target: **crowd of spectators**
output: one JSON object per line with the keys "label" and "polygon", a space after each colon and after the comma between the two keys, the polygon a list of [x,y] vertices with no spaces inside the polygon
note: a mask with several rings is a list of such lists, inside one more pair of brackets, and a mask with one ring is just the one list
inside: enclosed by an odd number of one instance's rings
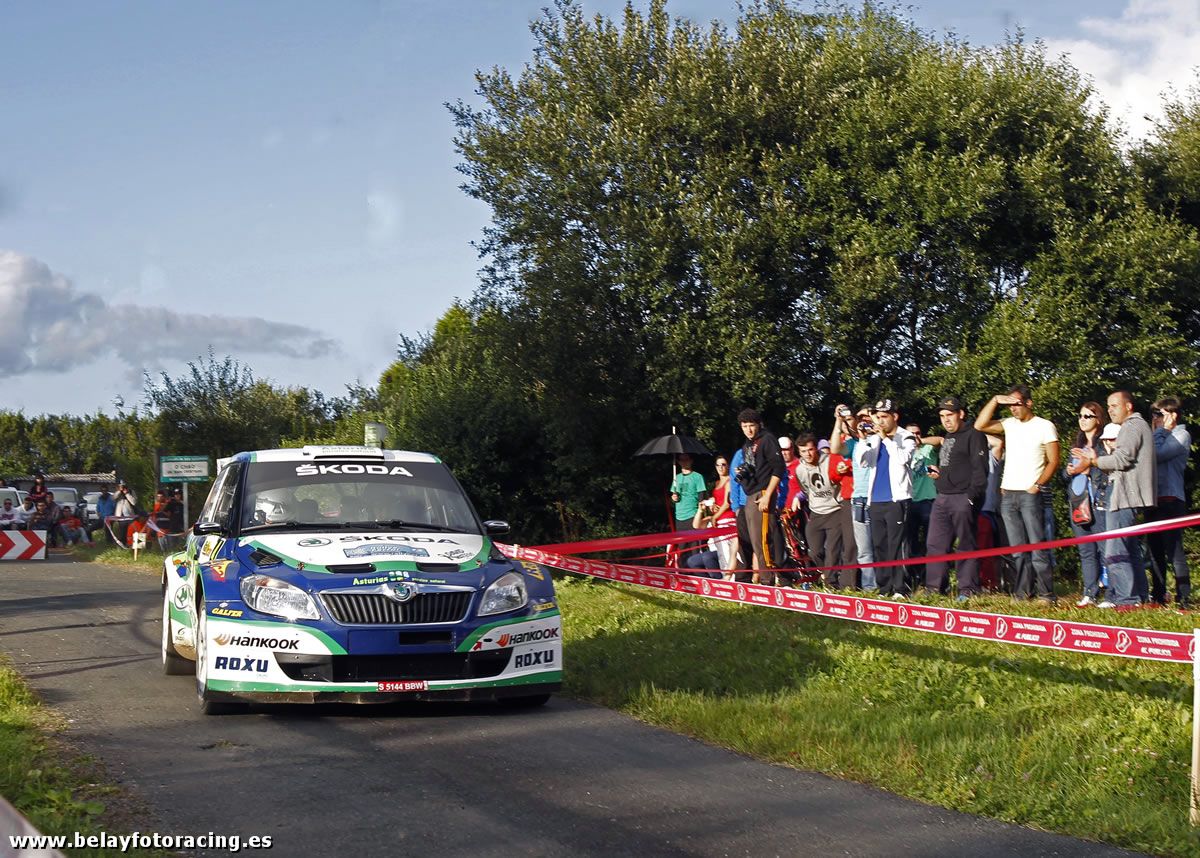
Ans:
{"label": "crowd of spectators", "polygon": [[[919,590],[956,597],[962,603],[987,590],[1002,590],[1017,598],[1055,603],[1053,550],[1043,549],[982,559],[936,559],[926,564],[890,565],[892,561],[1043,542],[1055,538],[1052,499],[1057,485],[1065,490],[1073,535],[1083,536],[1125,529],[1138,522],[1174,519],[1187,514],[1184,474],[1193,440],[1180,419],[1180,400],[1169,396],[1154,402],[1147,422],[1126,390],[1113,391],[1105,405],[1089,400],[1079,406],[1077,430],[1064,452],[1054,423],[1036,414],[1031,390],[1020,383],[986,401],[972,420],[958,397],[948,396],[935,403],[942,431],[926,436],[918,422],[900,423],[900,409],[890,397],[856,408],[837,406],[828,440],[808,431],[782,438],[767,430],[758,411],[746,409],[737,416],[745,441],[730,457],[718,456],[711,494],[688,457],[680,457],[681,471],[672,487],[677,521],[697,528],[736,525],[736,535],[720,536],[685,560],[689,568],[732,580],[769,584],[799,581],[796,569],[822,569],[822,585],[838,590],[863,590],[902,600]],[[1174,580],[1174,607],[1185,611],[1190,605],[1190,576],[1180,528],[1172,529],[1141,537],[1125,535],[1077,546],[1083,589],[1076,606],[1123,610],[1168,604],[1168,567]]]}
{"label": "crowd of spectators", "polygon": [[[95,532],[101,531],[109,544],[128,544],[131,532],[147,532],[147,544],[156,544],[165,552],[177,550],[183,542],[184,519],[181,489],[164,487],[157,492],[152,508],[148,511],[139,506],[137,493],[123,480],[119,483],[115,492],[111,492],[108,485],[102,486],[97,496],[94,516],[89,516],[84,503],[66,507],[56,502],[53,490],[48,488],[44,476],[36,475],[32,486],[19,505],[7,496],[0,504],[0,530],[45,530],[50,547],[66,547],[76,544],[93,545]],[[693,498],[694,503],[705,488],[701,478],[698,491]],[[0,479],[0,488],[7,488],[6,480]]]}

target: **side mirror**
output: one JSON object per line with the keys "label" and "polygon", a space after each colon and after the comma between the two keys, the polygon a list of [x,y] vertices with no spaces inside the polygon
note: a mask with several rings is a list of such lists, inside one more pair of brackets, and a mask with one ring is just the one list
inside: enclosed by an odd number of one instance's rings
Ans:
{"label": "side mirror", "polygon": [[510,527],[508,521],[496,520],[488,520],[483,522],[487,535],[502,535],[510,532]]}
{"label": "side mirror", "polygon": [[222,525],[216,522],[208,521],[198,521],[193,527],[193,533],[196,535],[209,535],[220,534],[224,531]]}

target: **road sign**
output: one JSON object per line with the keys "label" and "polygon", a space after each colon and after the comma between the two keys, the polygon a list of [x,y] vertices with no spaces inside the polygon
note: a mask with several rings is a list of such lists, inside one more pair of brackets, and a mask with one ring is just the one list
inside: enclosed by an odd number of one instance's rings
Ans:
{"label": "road sign", "polygon": [[46,559],[45,541],[46,531],[0,531],[0,560],[17,560]]}
{"label": "road sign", "polygon": [[210,480],[209,460],[208,456],[162,456],[161,461],[161,482],[204,482]]}

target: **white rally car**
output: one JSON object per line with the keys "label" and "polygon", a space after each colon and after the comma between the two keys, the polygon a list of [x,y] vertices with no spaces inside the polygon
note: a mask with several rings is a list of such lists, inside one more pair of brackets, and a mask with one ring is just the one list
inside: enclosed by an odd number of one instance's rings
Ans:
{"label": "white rally car", "polygon": [[166,674],[194,673],[202,709],[209,714],[241,708],[248,702],[380,702],[401,699],[497,700],[527,705],[543,704],[562,683],[561,620],[550,575],[535,563],[508,560],[493,544],[490,536],[508,531],[504,521],[481,521],[451,471],[433,455],[370,448],[311,447],[242,453],[224,461],[184,551],[166,558],[163,571],[162,662]]}

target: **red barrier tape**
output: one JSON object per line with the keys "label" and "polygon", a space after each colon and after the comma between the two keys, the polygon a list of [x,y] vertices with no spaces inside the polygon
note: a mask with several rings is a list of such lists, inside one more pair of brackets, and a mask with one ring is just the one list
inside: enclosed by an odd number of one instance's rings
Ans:
{"label": "red barrier tape", "polygon": [[551,552],[577,554],[672,545],[690,542],[703,542],[710,538],[736,534],[736,526],[728,525],[723,527],[700,530],[693,530],[577,542],[541,545],[536,547],[540,550]]}
{"label": "red barrier tape", "polygon": [[573,557],[519,546],[501,545],[497,546],[510,557],[532,561],[574,573],[724,601],[749,604],[880,625],[898,627],[965,638],[1120,657],[1184,663],[1193,662],[1193,634],[1118,627],[1030,617],[1002,615],[860,597],[714,580],[658,569]]}
{"label": "red barrier tape", "polygon": [[[1013,546],[1002,546],[965,552],[916,557],[885,562],[877,561],[868,563],[815,567],[806,567],[801,571],[818,572],[914,565],[936,562],[949,562],[1007,555],[1059,548],[1129,536],[1143,536],[1152,533],[1200,525],[1200,513],[1187,516],[1135,525],[1126,528],[1081,536]],[[534,550],[562,553],[566,549],[574,549],[570,554],[609,550],[615,547],[608,544],[630,540],[644,540],[646,545],[658,545],[670,540],[672,536],[693,536],[697,534],[721,535],[727,533],[736,533],[735,526],[703,531],[690,531],[679,534],[660,534],[543,546],[536,546]]]}

